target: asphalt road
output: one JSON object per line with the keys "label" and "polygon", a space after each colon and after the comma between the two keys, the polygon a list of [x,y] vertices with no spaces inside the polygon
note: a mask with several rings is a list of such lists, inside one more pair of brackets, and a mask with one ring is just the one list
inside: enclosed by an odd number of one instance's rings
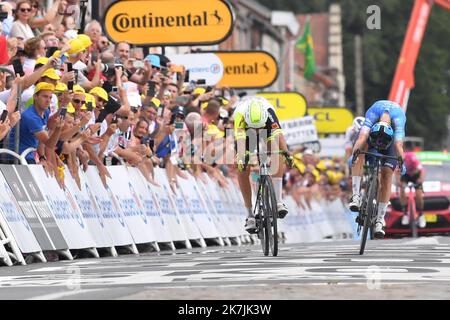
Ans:
{"label": "asphalt road", "polygon": [[358,255],[359,242],[344,240],[302,244],[283,244],[278,257],[264,257],[259,246],[255,245],[197,248],[186,250],[151,252],[139,255],[125,254],[116,258],[106,257],[100,259],[88,258],[47,263],[34,263],[27,266],[0,267],[0,299],[162,299],[166,300],[181,299],[231,299],[436,299],[450,299],[450,238],[442,237],[369,241],[366,252],[363,256]]}

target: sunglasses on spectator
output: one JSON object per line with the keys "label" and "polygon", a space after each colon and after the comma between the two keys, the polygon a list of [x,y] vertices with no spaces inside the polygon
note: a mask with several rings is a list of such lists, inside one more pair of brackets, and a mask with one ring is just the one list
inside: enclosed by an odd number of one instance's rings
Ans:
{"label": "sunglasses on spectator", "polygon": [[111,44],[107,41],[101,41],[101,44],[107,46],[109,46]]}
{"label": "sunglasses on spectator", "polygon": [[84,104],[85,102],[85,101],[77,99],[73,99],[73,102],[77,104]]}
{"label": "sunglasses on spectator", "polygon": [[32,9],[30,8],[20,8],[20,10],[19,8],[20,12],[31,12]]}

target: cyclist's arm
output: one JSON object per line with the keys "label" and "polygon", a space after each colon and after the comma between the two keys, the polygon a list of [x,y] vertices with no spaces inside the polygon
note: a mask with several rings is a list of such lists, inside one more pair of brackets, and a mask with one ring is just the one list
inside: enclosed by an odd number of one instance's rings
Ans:
{"label": "cyclist's arm", "polygon": [[234,136],[236,144],[236,152],[241,154],[245,154],[246,149],[245,141],[246,142],[245,122],[244,118],[242,114],[235,111],[234,118]]}
{"label": "cyclist's arm", "polygon": [[362,148],[365,144],[369,136],[370,128],[363,126],[360,131],[357,141],[356,141],[353,149],[353,153],[357,150],[361,150]]}
{"label": "cyclist's arm", "polygon": [[395,147],[397,154],[397,156],[401,157],[403,160],[405,156],[404,154],[403,145],[403,141],[401,140],[397,141],[395,141]]}

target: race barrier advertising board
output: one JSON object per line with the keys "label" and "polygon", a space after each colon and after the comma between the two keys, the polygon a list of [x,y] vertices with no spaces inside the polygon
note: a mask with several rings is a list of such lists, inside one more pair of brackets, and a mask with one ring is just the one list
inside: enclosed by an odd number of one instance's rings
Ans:
{"label": "race barrier advertising board", "polygon": [[[74,259],[70,250],[85,250],[95,257],[99,257],[98,249],[105,249],[113,256],[124,253],[116,248],[125,247],[127,253],[139,254],[145,247],[160,251],[163,244],[175,251],[177,243],[185,248],[192,248],[193,242],[204,248],[208,245],[239,245],[259,242],[256,235],[249,236],[245,231],[244,225],[247,214],[239,187],[228,177],[224,186],[220,185],[205,173],[196,178],[186,171],[184,177],[179,177],[171,184],[164,169],[155,168],[155,183],[150,183],[136,168],[121,166],[108,167],[111,177],[104,186],[95,167],[90,166],[86,172],[80,171],[79,178],[74,179],[66,167],[65,172],[64,186],[60,186],[54,177],[48,176],[40,165],[0,165],[0,262],[10,266],[16,262],[25,265],[29,254],[46,263],[45,251],[55,251],[61,258]],[[282,242],[289,243],[301,243],[348,238],[353,237],[354,230],[348,217],[348,211],[340,199],[308,201],[287,196],[284,200],[290,213],[279,221],[279,235]]]}

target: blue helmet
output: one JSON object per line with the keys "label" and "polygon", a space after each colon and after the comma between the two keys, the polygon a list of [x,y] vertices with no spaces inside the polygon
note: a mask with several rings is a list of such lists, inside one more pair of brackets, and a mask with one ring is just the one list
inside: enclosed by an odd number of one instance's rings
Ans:
{"label": "blue helmet", "polygon": [[379,150],[386,150],[392,144],[394,132],[392,128],[388,123],[384,122],[378,122],[372,126],[369,137],[369,141],[372,146]]}

